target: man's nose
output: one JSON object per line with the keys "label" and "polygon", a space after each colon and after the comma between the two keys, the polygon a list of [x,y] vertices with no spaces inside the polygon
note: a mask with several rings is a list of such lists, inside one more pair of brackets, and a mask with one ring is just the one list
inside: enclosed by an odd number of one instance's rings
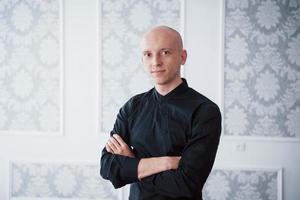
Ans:
{"label": "man's nose", "polygon": [[159,66],[160,66],[162,65],[162,61],[160,55],[154,55],[152,59],[152,65],[156,67]]}

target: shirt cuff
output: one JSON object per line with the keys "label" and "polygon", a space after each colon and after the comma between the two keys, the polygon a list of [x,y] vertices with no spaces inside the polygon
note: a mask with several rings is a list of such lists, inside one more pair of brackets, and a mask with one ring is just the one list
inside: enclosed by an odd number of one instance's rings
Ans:
{"label": "shirt cuff", "polygon": [[122,173],[123,179],[127,182],[137,182],[138,180],[138,175],[137,171],[140,158],[138,158],[124,157],[123,168]]}

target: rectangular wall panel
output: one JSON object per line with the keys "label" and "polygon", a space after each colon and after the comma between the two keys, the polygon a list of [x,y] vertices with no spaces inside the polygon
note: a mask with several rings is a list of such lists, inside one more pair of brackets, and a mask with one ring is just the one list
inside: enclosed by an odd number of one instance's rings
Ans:
{"label": "rectangular wall panel", "polygon": [[17,200],[26,198],[31,199],[41,199],[39,200],[48,199],[76,199],[80,200],[87,199],[115,200],[118,199],[118,191],[114,189],[111,183],[100,178],[99,172],[99,168],[96,164],[72,163],[40,163],[18,162],[12,162],[10,166],[10,199]]}
{"label": "rectangular wall panel", "polygon": [[226,0],[225,5],[225,39],[224,64],[225,76],[224,80],[225,92],[224,107],[225,121],[225,127],[224,134],[228,136],[246,136],[270,138],[300,138],[300,66],[300,28],[299,24],[300,16],[300,5],[299,1],[278,1],[274,0],[254,1],[250,0],[240,1],[232,1]]}
{"label": "rectangular wall panel", "polygon": [[146,0],[131,0],[125,1],[99,0],[100,8],[100,13],[99,17],[101,22],[99,27],[100,37],[99,41],[101,62],[100,67],[101,87],[100,91],[101,95],[101,112],[100,116],[101,120],[101,131],[106,132],[112,129],[117,114],[120,107],[132,96],[146,91],[153,87],[150,79],[144,71],[141,61],[140,42],[143,34],[153,26],[162,25],[167,25],[183,33],[181,20],[183,16],[182,5],[183,1],[177,0],[172,1],[164,0],[156,0],[152,1]]}
{"label": "rectangular wall panel", "polygon": [[62,3],[58,0],[41,1],[23,0],[0,1],[0,131],[5,132],[22,134],[26,132],[51,133],[57,133],[61,131],[62,107],[61,103],[62,81],[62,32],[61,28],[62,14]]}
{"label": "rectangular wall panel", "polygon": [[212,171],[204,187],[203,191],[204,199],[209,200],[229,200],[227,199],[236,200],[248,199],[263,200],[282,200],[282,175],[280,169],[238,169],[236,168],[228,169],[217,168]]}

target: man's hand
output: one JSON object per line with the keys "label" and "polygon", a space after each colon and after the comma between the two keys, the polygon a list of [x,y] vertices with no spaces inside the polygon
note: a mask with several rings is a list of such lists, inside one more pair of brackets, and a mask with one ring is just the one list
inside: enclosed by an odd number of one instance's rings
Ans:
{"label": "man's hand", "polygon": [[135,157],[132,151],[129,147],[124,141],[118,134],[113,134],[113,136],[111,136],[106,144],[106,150],[111,153],[115,154],[120,155],[131,157]]}
{"label": "man's hand", "polygon": [[167,156],[162,156],[164,157],[160,157],[142,158],[140,161],[138,167],[138,179],[141,180],[141,179],[151,175],[165,171],[174,169],[174,170],[178,168],[179,162],[181,158],[182,157],[172,156],[173,157]]}
{"label": "man's hand", "polygon": [[[140,180],[145,177],[161,172],[178,168],[179,162],[181,158],[182,157],[172,156],[173,157],[167,156],[162,156],[164,157],[160,157],[142,158],[140,161],[138,167],[138,177]],[[135,157],[132,151],[129,147],[124,141],[118,134],[113,134],[115,135],[111,136],[106,144],[106,150],[111,153],[114,154],[126,156],[131,157]]]}
{"label": "man's hand", "polygon": [[178,168],[179,162],[181,158],[181,156],[175,156],[169,157],[171,156],[164,156],[166,157],[161,157],[159,158],[163,160],[161,161],[165,164],[163,165],[167,168],[164,170],[169,170],[174,169],[174,170]]}

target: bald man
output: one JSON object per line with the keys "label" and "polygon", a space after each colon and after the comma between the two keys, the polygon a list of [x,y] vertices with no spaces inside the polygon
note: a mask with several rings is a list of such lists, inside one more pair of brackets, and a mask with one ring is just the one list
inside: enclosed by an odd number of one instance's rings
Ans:
{"label": "bald man", "polygon": [[201,200],[203,186],[212,168],[218,147],[221,130],[221,116],[218,106],[206,97],[189,87],[185,79],[180,77],[180,67],[186,63],[187,53],[183,47],[182,38],[176,30],[165,26],[158,26],[144,34],[141,44],[142,54],[142,61],[145,70],[150,76],[154,83],[154,88],[144,93],[136,95],[126,102],[119,112],[109,139],[102,152],[100,173],[102,177],[111,181],[116,189],[130,183],[130,200],[159,200],[186,199]]}

